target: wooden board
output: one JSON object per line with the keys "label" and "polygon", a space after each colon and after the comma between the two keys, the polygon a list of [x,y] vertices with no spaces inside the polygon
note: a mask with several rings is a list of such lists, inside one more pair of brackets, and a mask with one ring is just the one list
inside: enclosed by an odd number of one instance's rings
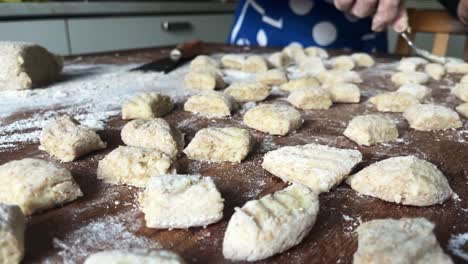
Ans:
{"label": "wooden board", "polygon": [[[363,162],[354,170],[356,171],[376,161],[399,155],[415,155],[436,164],[444,173],[454,191],[460,196],[460,200],[449,200],[442,205],[426,207],[403,206],[360,195],[344,184],[320,195],[320,209],[317,221],[311,232],[299,245],[284,253],[259,263],[351,263],[353,254],[357,246],[357,238],[354,231],[360,222],[378,218],[425,217],[436,223],[435,233],[443,248],[448,254],[447,245],[450,235],[468,232],[468,126],[466,118],[464,128],[437,132],[420,132],[410,129],[400,114],[388,114],[392,119],[397,120],[401,139],[395,142],[369,147],[360,147],[342,135],[347,123],[353,116],[377,111],[367,101],[369,96],[383,90],[392,90],[396,88],[390,81],[388,73],[371,72],[363,75],[364,81],[361,86],[363,95],[360,104],[337,104],[327,111],[303,111],[305,123],[301,129],[285,137],[271,136],[249,129],[258,141],[254,150],[242,164],[201,162],[190,160],[183,156],[177,160],[178,173],[198,173],[213,177],[225,200],[224,219],[205,228],[191,228],[187,230],[158,230],[145,227],[143,215],[137,208],[138,189],[124,186],[111,186],[95,179],[98,160],[122,143],[119,129],[126,123],[117,116],[111,119],[106,129],[100,133],[104,141],[108,142],[108,149],[84,157],[75,162],[64,163],[63,167],[69,168],[84,193],[84,197],[63,206],[33,215],[29,220],[26,235],[26,250],[25,263],[81,263],[88,253],[106,249],[136,247],[161,248],[174,250],[190,263],[231,263],[222,257],[222,242],[227,223],[235,208],[252,199],[256,199],[287,186],[282,181],[262,169],[260,165],[264,153],[282,146],[312,143],[320,143],[342,148],[356,148],[363,153]],[[178,104],[176,109],[166,119],[171,123],[178,126],[190,141],[199,129],[209,126],[224,126],[231,125],[243,127],[241,114],[237,113],[230,119],[207,119],[182,111],[182,105]],[[112,54],[86,57],[80,61],[100,63],[123,63],[148,61],[168,52],[166,48],[134,52],[124,52],[116,56]],[[38,144],[20,144],[18,148],[0,153],[0,164],[12,160],[30,157],[52,160],[45,152],[38,150]],[[446,88],[440,88],[439,83],[431,82],[432,101],[454,107],[459,103]],[[217,45],[206,45],[206,52],[217,52],[222,51],[237,52],[240,48]],[[7,120],[18,120],[31,116],[31,112],[18,112]],[[456,263],[463,263],[462,259],[451,255]],[[396,59],[383,58],[379,61],[391,61]]]}

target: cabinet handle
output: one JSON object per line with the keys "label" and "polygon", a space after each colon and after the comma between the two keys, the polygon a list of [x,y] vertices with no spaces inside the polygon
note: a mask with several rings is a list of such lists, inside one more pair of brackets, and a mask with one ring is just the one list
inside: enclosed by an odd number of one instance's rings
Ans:
{"label": "cabinet handle", "polygon": [[163,21],[161,25],[161,28],[165,31],[169,32],[184,31],[188,31],[192,29],[192,25],[190,22],[186,21],[172,21],[174,22],[167,21]]}

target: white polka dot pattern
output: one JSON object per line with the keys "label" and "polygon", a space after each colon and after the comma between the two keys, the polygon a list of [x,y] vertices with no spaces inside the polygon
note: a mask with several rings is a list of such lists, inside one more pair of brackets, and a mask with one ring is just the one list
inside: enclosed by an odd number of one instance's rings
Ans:
{"label": "white polka dot pattern", "polygon": [[289,3],[289,5],[291,9],[296,15],[300,15],[302,16],[308,14],[312,9],[314,5],[314,4],[313,0],[290,0]]}
{"label": "white polka dot pattern", "polygon": [[312,36],[315,41],[318,45],[325,46],[332,44],[337,38],[337,30],[335,26],[331,22],[325,21],[323,22],[318,23],[313,27],[312,32]]}

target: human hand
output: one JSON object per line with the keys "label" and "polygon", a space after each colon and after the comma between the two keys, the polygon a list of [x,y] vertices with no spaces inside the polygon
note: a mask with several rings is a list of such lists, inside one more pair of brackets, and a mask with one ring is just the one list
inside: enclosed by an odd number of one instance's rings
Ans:
{"label": "human hand", "polygon": [[468,0],[460,0],[457,9],[457,14],[459,19],[463,24],[468,25]]}

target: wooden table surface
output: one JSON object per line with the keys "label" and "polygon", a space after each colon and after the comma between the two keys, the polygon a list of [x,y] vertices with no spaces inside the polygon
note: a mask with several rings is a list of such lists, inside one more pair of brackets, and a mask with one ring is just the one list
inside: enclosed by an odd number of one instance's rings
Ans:
{"label": "wooden table surface", "polygon": [[[119,130],[126,122],[115,116],[108,123],[107,128],[99,133],[109,148],[62,165],[70,170],[84,193],[83,197],[64,206],[33,215],[29,220],[26,233],[26,255],[23,263],[81,263],[88,253],[113,248],[145,247],[170,249],[180,254],[189,263],[231,263],[222,256],[222,241],[227,224],[235,208],[252,199],[257,199],[269,193],[283,188],[287,185],[261,168],[262,157],[267,152],[286,145],[320,143],[341,148],[356,148],[363,153],[363,162],[356,167],[354,172],[378,160],[401,155],[415,155],[434,163],[446,176],[452,188],[460,196],[459,200],[450,199],[442,205],[426,207],[403,206],[360,195],[344,183],[320,195],[320,208],[316,224],[311,231],[299,245],[282,254],[270,258],[259,263],[351,263],[353,254],[357,247],[357,238],[354,231],[361,221],[381,218],[426,217],[436,224],[435,233],[444,250],[448,253],[447,244],[451,235],[468,232],[468,121],[464,119],[464,129],[431,132],[421,132],[410,129],[399,113],[390,113],[386,115],[397,121],[401,140],[370,147],[359,146],[342,135],[347,123],[353,116],[377,111],[367,101],[369,96],[385,90],[396,90],[395,85],[391,83],[388,72],[371,71],[363,71],[362,96],[360,104],[335,104],[329,110],[315,111],[302,111],[306,121],[301,129],[287,136],[270,136],[249,128],[257,141],[257,145],[249,156],[241,164],[200,162],[187,159],[184,155],[176,161],[178,172],[182,174],[200,174],[213,177],[225,201],[224,217],[221,221],[205,228],[191,228],[187,230],[161,230],[146,228],[142,214],[138,209],[136,200],[140,189],[124,186],[111,186],[95,179],[98,160],[122,143]],[[211,120],[182,111],[182,105],[178,104],[175,111],[165,117],[167,121],[179,127],[189,142],[199,129],[210,126],[226,126],[231,125],[243,127],[241,114],[236,112],[232,118]],[[145,62],[168,53],[167,47],[115,54],[95,55],[81,58],[80,62],[95,63],[112,63]],[[52,160],[45,152],[38,150],[38,144],[22,144],[17,148],[0,153],[0,164],[12,160],[30,157]],[[432,88],[431,101],[444,104],[453,108],[460,102],[449,95],[449,90],[440,86],[440,82],[431,81],[428,85]],[[242,48],[217,45],[206,45],[206,52],[238,52]],[[32,111],[13,114],[8,120],[19,120],[32,115]],[[463,259],[451,255],[455,263],[463,263]],[[378,61],[391,61],[396,59],[383,58]],[[77,60],[69,60],[67,64],[73,64]],[[451,76],[454,81],[459,76]],[[279,99],[269,97],[269,101]]]}

